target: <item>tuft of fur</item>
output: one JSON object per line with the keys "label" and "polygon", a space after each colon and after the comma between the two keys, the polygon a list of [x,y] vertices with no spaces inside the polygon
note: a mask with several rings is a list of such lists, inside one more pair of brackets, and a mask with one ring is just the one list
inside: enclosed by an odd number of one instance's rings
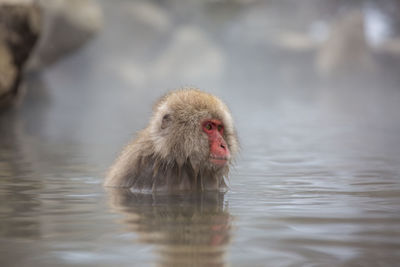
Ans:
{"label": "tuft of fur", "polygon": [[[229,171],[229,167],[238,151],[238,141],[231,114],[227,106],[215,96],[196,89],[187,88],[170,92],[161,98],[153,107],[153,114],[149,124],[145,129],[139,132],[135,140],[126,146],[111,168],[103,185],[111,187],[120,187],[131,188],[136,191],[146,191],[205,190],[224,190],[227,186],[225,182]],[[231,154],[228,164],[222,167],[215,166],[209,160],[209,143],[208,138],[201,128],[201,122],[207,119],[218,119],[224,124],[224,132],[223,136],[227,144]]]}

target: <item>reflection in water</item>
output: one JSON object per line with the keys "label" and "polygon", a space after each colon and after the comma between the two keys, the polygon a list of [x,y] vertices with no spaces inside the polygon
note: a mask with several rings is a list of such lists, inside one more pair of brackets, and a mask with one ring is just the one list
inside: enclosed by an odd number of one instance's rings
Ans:
{"label": "reflection in water", "polygon": [[224,200],[224,194],[220,192],[188,193],[171,195],[155,194],[136,194],[126,189],[108,189],[110,206],[114,210],[125,215],[122,223],[127,226],[128,230],[137,233],[141,242],[156,245],[156,250],[159,255],[159,263],[163,266],[225,266],[224,258],[226,247],[230,239],[232,218],[227,209],[227,204]]}
{"label": "reflection in water", "polygon": [[[18,115],[10,112],[9,116],[0,117],[0,130],[1,134],[0,143],[0,236],[11,237],[27,237],[34,238],[39,236],[40,228],[39,224],[35,218],[28,216],[23,216],[41,207],[40,204],[36,199],[37,195],[33,193],[28,193],[32,190],[40,190],[43,186],[40,180],[36,180],[28,176],[35,154],[29,141],[26,137],[23,125]],[[14,183],[17,179],[18,183]]]}

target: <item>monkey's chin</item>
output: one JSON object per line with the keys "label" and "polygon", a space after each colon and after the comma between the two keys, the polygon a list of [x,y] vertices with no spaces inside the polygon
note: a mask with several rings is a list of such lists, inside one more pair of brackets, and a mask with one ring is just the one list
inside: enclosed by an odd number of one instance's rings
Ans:
{"label": "monkey's chin", "polygon": [[228,158],[222,157],[210,157],[210,162],[214,165],[218,167],[221,167],[225,166],[228,162]]}

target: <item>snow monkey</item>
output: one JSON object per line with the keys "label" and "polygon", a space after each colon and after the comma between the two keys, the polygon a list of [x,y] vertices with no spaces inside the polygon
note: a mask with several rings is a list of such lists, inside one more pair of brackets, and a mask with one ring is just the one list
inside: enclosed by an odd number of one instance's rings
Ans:
{"label": "snow monkey", "polygon": [[144,192],[193,190],[191,191],[216,190],[226,190],[229,167],[238,151],[238,141],[231,114],[228,108],[221,100],[214,96],[196,89],[181,89],[169,93],[162,97],[153,107],[153,114],[147,127],[138,133],[136,139],[126,146],[119,157],[112,166],[106,178],[104,185],[108,187],[119,187],[130,188],[135,191]]}

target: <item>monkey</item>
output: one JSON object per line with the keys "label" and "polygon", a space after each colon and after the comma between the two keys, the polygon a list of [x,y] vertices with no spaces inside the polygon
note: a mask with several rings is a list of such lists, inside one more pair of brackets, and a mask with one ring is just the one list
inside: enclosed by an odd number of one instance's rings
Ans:
{"label": "monkey", "polygon": [[168,93],[162,97],[154,104],[152,116],[147,127],[138,133],[136,138],[124,148],[122,152],[111,167],[105,179],[104,186],[109,187],[129,188],[134,191],[140,192],[181,191],[190,190],[194,191],[215,190],[226,191],[228,186],[227,182],[229,170],[239,149],[239,144],[231,113],[227,106],[217,97],[194,88],[183,88]]}

